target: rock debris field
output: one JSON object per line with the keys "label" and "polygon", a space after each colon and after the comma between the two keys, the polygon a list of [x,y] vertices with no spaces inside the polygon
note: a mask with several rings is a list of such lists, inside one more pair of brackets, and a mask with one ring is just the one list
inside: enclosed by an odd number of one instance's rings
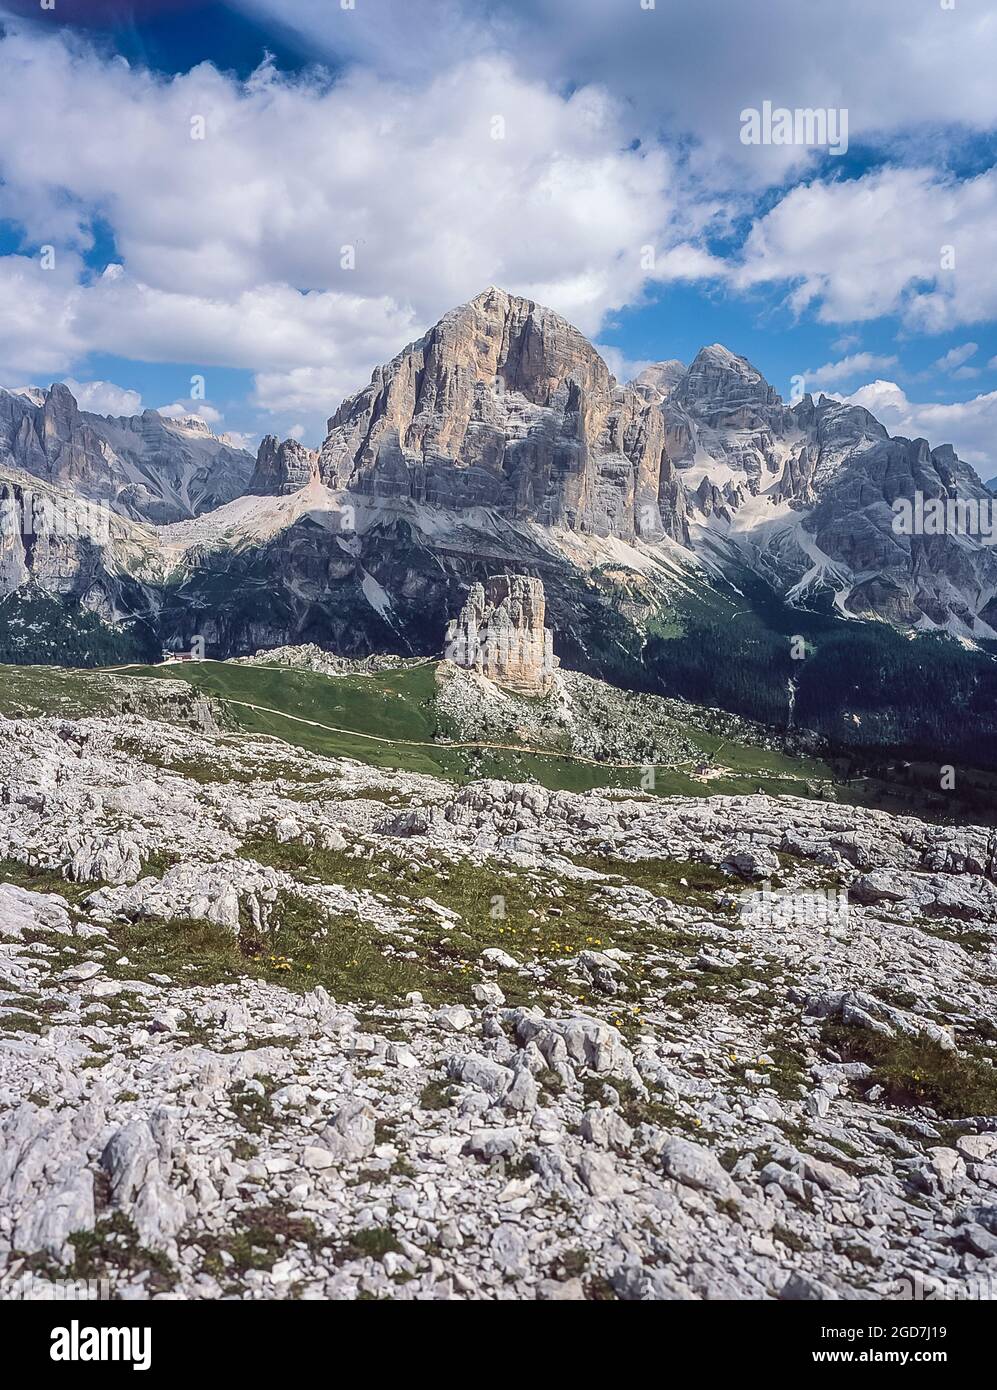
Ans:
{"label": "rock debris field", "polygon": [[114,718],[0,720],[0,1296],[17,1297],[25,1279],[106,1278],[119,1299],[888,1299],[973,1296],[997,1269],[996,836],[987,828],[957,828],[801,799],[759,796],[668,799],[614,792],[575,794],[494,781],[458,784],[305,754],[271,739],[208,733],[128,714]]}

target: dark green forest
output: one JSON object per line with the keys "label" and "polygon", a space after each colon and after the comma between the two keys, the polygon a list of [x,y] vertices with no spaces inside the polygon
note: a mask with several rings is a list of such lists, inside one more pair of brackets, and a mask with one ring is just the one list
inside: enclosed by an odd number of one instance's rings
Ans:
{"label": "dark green forest", "polygon": [[33,664],[91,668],[152,659],[155,645],[146,631],[138,634],[111,626],[75,601],[58,599],[21,590],[0,600],[0,664],[22,665]]}
{"label": "dark green forest", "polygon": [[751,613],[726,622],[711,618],[690,620],[679,637],[651,637],[643,657],[657,689],[698,703],[713,704],[780,729],[811,729],[838,748],[967,763],[982,767],[997,767],[997,661],[991,652],[970,650],[944,634],[903,634],[881,623],[850,621],[784,609],[777,624]]}

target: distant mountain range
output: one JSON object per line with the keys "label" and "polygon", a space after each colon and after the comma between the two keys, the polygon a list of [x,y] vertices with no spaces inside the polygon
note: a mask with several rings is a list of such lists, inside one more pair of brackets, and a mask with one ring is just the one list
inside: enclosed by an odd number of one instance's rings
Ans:
{"label": "distant mountain range", "polygon": [[191,517],[225,504],[244,492],[255,467],[252,455],[215,434],[195,415],[172,419],[151,409],[133,417],[108,417],[81,411],[67,386],[56,383],[48,390],[0,391],[0,470],[8,466],[95,500],[106,500],[121,515],[160,524]]}
{"label": "distant mountain range", "polygon": [[81,412],[65,385],[37,395],[0,392],[0,499],[48,489],[52,496],[107,498],[117,516],[106,539],[49,534],[43,515],[30,536],[0,536],[0,593],[42,594],[77,603],[113,627],[139,633],[147,644],[187,645],[199,634],[213,656],[308,640],[348,653],[436,651],[471,582],[501,571],[542,576],[560,654],[567,664],[610,675],[621,660],[636,672],[646,642],[695,606],[716,616],[757,605],[759,591],[805,610],[988,641],[997,637],[997,553],[971,535],[905,536],[892,529],[897,498],[989,498],[979,476],[946,445],[894,437],[867,410],[822,396],[788,406],[750,363],[719,344],[703,348],[689,366],[667,359],[620,386],[590,342],[555,312],[492,287],[451,313],[374,374],[369,385],[338,406],[320,451],[268,436],[254,459],[193,419],[171,421],[153,411],[117,420]]}

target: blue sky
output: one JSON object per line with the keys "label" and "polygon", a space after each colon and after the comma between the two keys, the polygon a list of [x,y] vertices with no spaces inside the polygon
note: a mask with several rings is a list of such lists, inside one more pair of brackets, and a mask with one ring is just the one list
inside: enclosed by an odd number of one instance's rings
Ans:
{"label": "blue sky", "polygon": [[[952,442],[988,477],[997,472],[997,266],[994,258],[997,13],[988,0],[838,0],[833,24],[821,7],[767,0],[765,21],[741,0],[704,0],[682,7],[660,0],[229,0],[60,0],[47,12],[34,0],[0,0],[6,31],[0,42],[0,383],[13,387],[67,378],[88,407],[123,413],[144,407],[192,410],[254,447],[262,433],[294,434],[315,446],[340,399],[454,304],[494,282],[552,305],[594,338],[620,376],[718,340],[750,358],[785,397],[795,380],[869,404],[892,430]],[[744,143],[745,113],[765,104],[846,114],[847,150],[834,155],[824,143]]]}

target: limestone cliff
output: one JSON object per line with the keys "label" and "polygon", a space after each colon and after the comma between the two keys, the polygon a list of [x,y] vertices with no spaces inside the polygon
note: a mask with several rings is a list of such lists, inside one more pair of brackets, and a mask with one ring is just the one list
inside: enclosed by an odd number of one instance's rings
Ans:
{"label": "limestone cliff", "polygon": [[293,493],[306,486],[317,478],[317,455],[294,439],[287,439],[280,443],[274,435],[267,435],[261,443],[254,472],[247,488],[247,493],[262,495],[280,495]]}
{"label": "limestone cliff", "polygon": [[498,684],[523,693],[539,693],[545,690],[556,665],[552,647],[552,632],[545,627],[545,598],[543,584],[539,579],[520,575],[496,575],[473,585],[460,615],[448,625],[444,655],[456,665],[477,672]]}
{"label": "limestone cliff", "polygon": [[523,298],[492,288],[448,314],[422,338],[375,372],[369,386],[345,402],[332,418],[319,460],[323,482],[378,497],[401,497],[448,508],[490,507],[509,517],[603,536],[687,539],[683,494],[665,448],[664,422],[655,404],[633,389],[619,386],[592,345],[558,314]]}

